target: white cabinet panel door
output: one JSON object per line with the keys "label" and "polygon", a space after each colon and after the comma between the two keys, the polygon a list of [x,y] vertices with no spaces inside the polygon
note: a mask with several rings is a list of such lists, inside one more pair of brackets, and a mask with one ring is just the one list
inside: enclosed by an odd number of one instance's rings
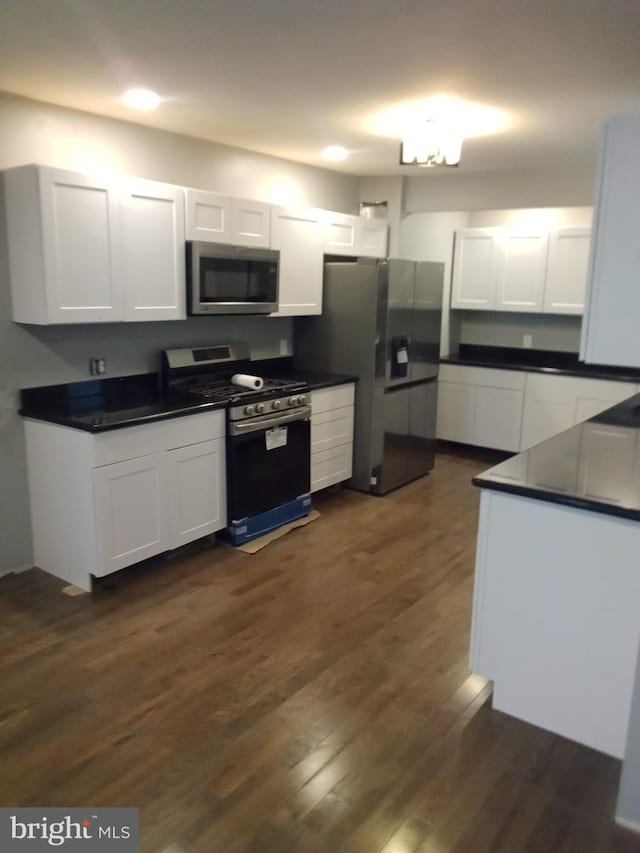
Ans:
{"label": "white cabinet panel door", "polygon": [[496,298],[496,279],[498,258],[500,247],[497,230],[475,228],[456,231],[453,268],[451,308],[490,310],[495,308]]}
{"label": "white cabinet panel door", "polygon": [[325,215],[324,230],[324,252],[328,254],[382,258],[386,257],[388,227],[386,221],[376,221],[353,215],[332,212]]}
{"label": "white cabinet panel door", "polygon": [[102,576],[160,553],[169,547],[168,524],[168,506],[166,486],[166,453],[159,453],[93,469],[98,558],[99,569],[95,574]]}
{"label": "white cabinet panel door", "polygon": [[352,215],[336,213],[331,212],[324,226],[325,234],[324,252],[328,254],[341,254],[355,257],[358,253],[358,230],[359,218]]}
{"label": "white cabinet panel door", "polygon": [[531,312],[538,312],[542,311],[548,238],[546,233],[506,233],[501,238],[502,247],[498,269],[496,309],[504,311]]}
{"label": "white cabinet panel door", "polygon": [[521,444],[522,449],[527,449],[575,425],[576,380],[570,377],[546,376],[542,374],[527,374],[526,388],[523,412],[523,422]]}
{"label": "white cabinet panel door", "polygon": [[637,391],[637,386],[632,383],[586,379],[578,379],[576,387],[576,399],[575,422],[580,423],[604,411],[614,405],[634,395]]}
{"label": "white cabinet panel door", "polygon": [[271,223],[271,248],[280,250],[279,279],[279,310],[270,316],[290,316],[322,314],[323,253],[324,233],[320,211],[273,207]]}
{"label": "white cabinet panel door", "polygon": [[602,423],[583,424],[578,489],[578,493],[587,498],[614,503],[636,503],[640,494],[640,485],[636,430],[624,427]]}
{"label": "white cabinet panel door", "polygon": [[185,297],[184,215],[183,192],[180,188],[153,182],[133,182],[122,191],[121,206],[122,272],[125,306],[125,321],[170,320],[186,318]]}
{"label": "white cabinet panel door", "polygon": [[263,202],[231,198],[231,243],[237,245],[264,248],[270,248],[270,205]]}
{"label": "white cabinet panel door", "polygon": [[167,452],[170,531],[170,548],[175,548],[226,527],[226,487],[225,442],[223,438],[172,450]]}
{"label": "white cabinet panel door", "polygon": [[221,194],[199,190],[185,189],[185,231],[187,240],[195,241],[231,243],[231,199]]}
{"label": "white cabinet panel door", "polygon": [[474,417],[473,443],[479,446],[509,451],[518,451],[520,446],[520,439],[522,422],[523,392],[519,391],[481,386],[476,389],[476,395]]}
{"label": "white cabinet panel door", "polygon": [[[120,238],[118,226],[118,197],[112,185],[83,176],[49,168],[39,168],[41,203],[44,277],[46,292],[39,297],[47,303],[47,323],[105,322],[122,319],[122,284],[120,270]],[[37,247],[31,246],[28,251],[38,251]]]}
{"label": "white cabinet panel door", "polygon": [[437,438],[452,441],[473,444],[474,428],[474,415],[476,388],[474,386],[457,383],[444,382],[438,381]]}
{"label": "white cabinet panel door", "polygon": [[544,296],[543,312],[562,314],[582,314],[584,309],[591,230],[587,228],[563,228],[550,233]]}
{"label": "white cabinet panel door", "polygon": [[359,254],[366,257],[384,258],[387,257],[388,228],[386,221],[367,220],[361,217],[359,227],[358,244]]}

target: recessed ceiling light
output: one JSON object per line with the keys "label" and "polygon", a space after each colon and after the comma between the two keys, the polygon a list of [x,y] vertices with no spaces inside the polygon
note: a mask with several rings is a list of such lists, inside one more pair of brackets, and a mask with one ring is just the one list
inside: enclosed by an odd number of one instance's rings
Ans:
{"label": "recessed ceiling light", "polygon": [[126,90],[121,99],[124,104],[134,109],[143,110],[152,110],[157,108],[161,101],[161,97],[151,90],[136,88]]}
{"label": "recessed ceiling light", "polygon": [[350,152],[344,147],[336,145],[333,145],[326,147],[320,152],[323,159],[336,162],[346,160],[348,157]]}

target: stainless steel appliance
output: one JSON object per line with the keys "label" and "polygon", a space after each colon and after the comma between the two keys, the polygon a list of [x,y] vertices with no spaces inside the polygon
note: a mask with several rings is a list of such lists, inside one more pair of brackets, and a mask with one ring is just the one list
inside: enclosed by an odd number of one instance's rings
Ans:
{"label": "stainless steel appliance", "polygon": [[358,490],[382,494],[430,471],[434,464],[438,373],[444,264],[398,260],[377,261],[366,259],[326,262],[324,271],[323,316],[296,321],[295,347],[296,361],[301,367],[358,375],[359,379],[356,391],[353,476],[348,485]]}
{"label": "stainless steel appliance", "polygon": [[191,241],[187,243],[187,298],[188,312],[192,315],[262,313],[278,311],[279,251],[273,250]]}
{"label": "stainless steel appliance", "polygon": [[186,395],[227,404],[227,440],[226,445],[228,534],[236,545],[307,514],[311,506],[310,489],[310,399],[308,385],[302,381],[285,377],[264,377],[264,387],[259,390],[243,388],[230,382],[235,373],[255,373],[256,363],[251,363],[247,346],[231,344],[197,348],[165,350],[163,354],[163,378],[166,394],[182,397]]}

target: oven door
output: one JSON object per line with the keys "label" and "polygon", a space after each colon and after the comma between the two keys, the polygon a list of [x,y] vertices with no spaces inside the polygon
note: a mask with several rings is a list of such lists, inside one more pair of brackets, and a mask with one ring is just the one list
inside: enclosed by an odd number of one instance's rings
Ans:
{"label": "oven door", "polygon": [[278,416],[271,415],[249,421],[230,422],[227,441],[227,486],[229,523],[269,510],[310,492],[310,408],[306,407],[295,412],[288,412]]}
{"label": "oven door", "polygon": [[212,244],[200,242],[190,242],[187,249],[188,267],[188,279],[190,287],[189,309],[191,314],[209,314],[270,313],[277,310],[278,296],[278,273],[279,251]]}

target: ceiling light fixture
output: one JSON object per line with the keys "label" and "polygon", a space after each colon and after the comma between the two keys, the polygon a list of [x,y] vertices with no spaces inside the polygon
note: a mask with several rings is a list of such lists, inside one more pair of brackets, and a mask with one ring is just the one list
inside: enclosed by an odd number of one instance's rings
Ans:
{"label": "ceiling light fixture", "polygon": [[138,88],[128,89],[123,95],[121,99],[124,104],[134,109],[148,111],[156,109],[162,100],[158,94],[150,90]]}
{"label": "ceiling light fixture", "polygon": [[326,147],[321,151],[321,155],[325,160],[337,162],[346,160],[350,154],[349,150],[341,146],[335,145],[331,145]]}
{"label": "ceiling light fixture", "polygon": [[454,125],[443,120],[431,118],[425,121],[405,136],[400,145],[400,165],[410,165],[424,167],[444,166],[449,167],[457,167],[460,163],[463,138],[461,133]]}

